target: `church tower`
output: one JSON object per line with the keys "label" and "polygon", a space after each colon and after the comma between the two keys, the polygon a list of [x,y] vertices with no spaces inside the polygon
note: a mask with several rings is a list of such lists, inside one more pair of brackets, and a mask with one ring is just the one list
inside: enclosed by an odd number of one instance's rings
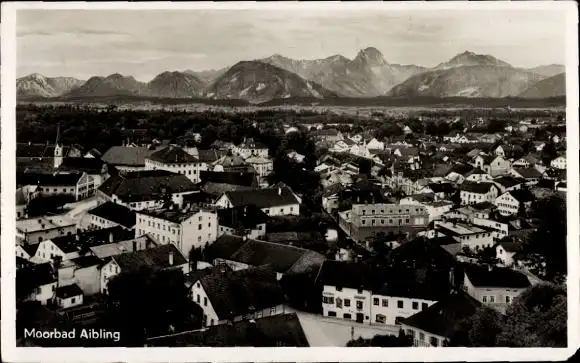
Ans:
{"label": "church tower", "polygon": [[63,147],[59,143],[60,124],[57,127],[57,133],[54,151],[54,169],[58,169],[62,163],[63,161]]}

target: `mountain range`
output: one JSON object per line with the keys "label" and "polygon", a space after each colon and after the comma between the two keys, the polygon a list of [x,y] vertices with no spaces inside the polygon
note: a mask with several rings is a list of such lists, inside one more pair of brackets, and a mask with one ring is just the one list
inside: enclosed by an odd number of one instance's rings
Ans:
{"label": "mountain range", "polygon": [[466,51],[432,68],[410,65],[390,64],[377,48],[368,47],[359,51],[352,60],[339,54],[317,60],[296,60],[276,54],[266,58],[238,62],[232,66],[220,69],[203,71],[163,72],[149,82],[141,82],[132,77],[116,73],[106,77],[92,77],[85,81],[67,77],[45,77],[36,73],[17,79],[17,96],[21,99],[46,98],[88,98],[118,96],[135,96],[163,98],[177,98],[240,99],[254,103],[260,103],[278,99],[295,98],[323,99],[330,98],[366,98],[383,96],[411,98],[416,97],[468,97],[491,98],[516,97],[543,98],[565,96],[564,66],[552,64],[528,69],[517,68],[490,55],[484,55]]}

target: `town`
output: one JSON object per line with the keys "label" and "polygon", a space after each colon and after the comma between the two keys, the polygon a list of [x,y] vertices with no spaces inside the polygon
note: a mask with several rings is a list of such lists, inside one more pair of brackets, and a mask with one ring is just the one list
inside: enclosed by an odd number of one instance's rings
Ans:
{"label": "town", "polygon": [[[566,255],[566,121],[564,108],[469,107],[429,108],[350,108],[314,107],[261,108],[209,107],[202,109],[68,105],[17,105],[16,275],[17,338],[20,346],[93,346],[166,347],[224,346],[307,347],[321,346],[442,347],[450,346],[561,347],[567,346]],[[39,331],[95,330],[103,332],[97,340],[61,340],[23,334],[32,329]]]}

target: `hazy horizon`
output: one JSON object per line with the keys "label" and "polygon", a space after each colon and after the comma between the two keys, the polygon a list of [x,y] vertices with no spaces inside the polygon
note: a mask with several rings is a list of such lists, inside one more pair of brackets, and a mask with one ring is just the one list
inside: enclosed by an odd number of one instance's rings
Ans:
{"label": "hazy horizon", "polygon": [[146,82],[165,71],[172,71],[222,69],[240,61],[258,59],[277,54],[294,59],[320,59],[339,54],[352,60],[362,48],[376,47],[389,63],[433,67],[465,51],[491,55],[516,67],[525,68],[554,64],[565,64],[565,13],[561,11],[525,10],[386,11],[382,10],[339,11],[310,9],[278,11],[268,10],[20,10],[17,14],[17,77],[37,73],[50,77],[61,76],[86,80],[93,76],[107,76],[116,72]]}

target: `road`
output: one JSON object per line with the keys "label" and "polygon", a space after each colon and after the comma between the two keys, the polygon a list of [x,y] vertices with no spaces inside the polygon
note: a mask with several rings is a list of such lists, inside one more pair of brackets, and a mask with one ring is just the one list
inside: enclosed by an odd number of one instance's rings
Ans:
{"label": "road", "polygon": [[69,217],[78,224],[81,220],[87,211],[97,206],[98,204],[98,200],[96,196],[91,197],[74,203],[70,203],[64,206],[66,208],[71,208],[67,213],[68,218]]}
{"label": "road", "polygon": [[367,338],[371,338],[378,334],[383,335],[389,334],[394,335],[398,335],[398,328],[394,329],[388,326],[383,326],[355,323],[357,322],[324,317],[320,315],[298,311],[296,311],[303,329],[311,347],[345,347],[347,342],[351,340],[351,330],[354,326],[354,340],[360,337]]}

